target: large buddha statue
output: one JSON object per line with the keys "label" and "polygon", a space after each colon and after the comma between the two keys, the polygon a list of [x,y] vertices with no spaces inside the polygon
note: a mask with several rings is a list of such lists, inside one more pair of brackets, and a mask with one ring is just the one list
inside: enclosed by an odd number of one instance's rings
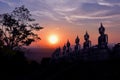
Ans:
{"label": "large buddha statue", "polygon": [[98,47],[101,48],[107,48],[108,40],[108,36],[109,35],[105,34],[105,29],[103,25],[102,26],[102,22],[101,25],[99,29],[100,37],[99,35],[98,42]]}
{"label": "large buddha statue", "polygon": [[87,49],[91,47],[91,41],[89,39],[89,33],[88,35],[87,30],[85,36],[84,34],[84,39],[85,41],[83,45],[83,48],[86,49]]}

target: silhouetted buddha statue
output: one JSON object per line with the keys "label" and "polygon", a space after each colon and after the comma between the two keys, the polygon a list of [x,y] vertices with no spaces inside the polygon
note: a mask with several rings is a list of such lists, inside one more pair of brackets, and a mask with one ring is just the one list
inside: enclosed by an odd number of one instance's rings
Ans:
{"label": "silhouetted buddha statue", "polygon": [[52,57],[53,58],[59,58],[60,57],[61,49],[60,47],[58,48],[53,52]]}
{"label": "silhouetted buddha statue", "polygon": [[84,39],[85,41],[83,45],[83,48],[86,49],[87,49],[91,47],[91,41],[89,39],[89,33],[88,35],[87,30],[85,36],[84,34]]}
{"label": "silhouetted buddha statue", "polygon": [[108,36],[109,35],[105,34],[105,29],[102,24],[101,22],[101,25],[99,29],[100,37],[99,35],[98,42],[98,47],[101,48],[107,48],[108,40]]}
{"label": "silhouetted buddha statue", "polygon": [[80,41],[79,37],[77,35],[77,39],[76,37],[75,42],[76,44],[74,48],[76,53],[77,52],[79,51],[81,47],[79,43]]}
{"label": "silhouetted buddha statue", "polygon": [[67,54],[66,53],[66,45],[64,45],[63,48],[63,55]]}
{"label": "silhouetted buddha statue", "polygon": [[70,43],[68,39],[67,44],[67,53],[70,53],[72,50],[70,46]]}

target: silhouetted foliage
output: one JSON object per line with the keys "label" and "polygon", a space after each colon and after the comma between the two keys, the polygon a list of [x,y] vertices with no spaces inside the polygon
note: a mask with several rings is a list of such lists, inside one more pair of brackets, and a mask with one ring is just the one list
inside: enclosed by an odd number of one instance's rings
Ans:
{"label": "silhouetted foliage", "polygon": [[1,24],[0,29],[0,47],[6,46],[12,49],[18,48],[22,46],[27,46],[29,45],[36,40],[40,39],[40,37],[34,32],[39,30],[44,28],[42,27],[40,27],[39,24],[34,22],[35,20],[36,19],[32,19],[31,16],[30,11],[26,8],[23,6],[19,7],[17,7],[10,13],[1,14],[0,17],[0,26]]}

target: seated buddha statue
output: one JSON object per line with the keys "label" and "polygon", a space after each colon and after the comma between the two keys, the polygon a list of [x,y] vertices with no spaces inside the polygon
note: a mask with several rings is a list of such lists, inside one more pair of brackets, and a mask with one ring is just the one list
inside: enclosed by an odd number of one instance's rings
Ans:
{"label": "seated buddha statue", "polygon": [[89,39],[89,33],[88,35],[87,30],[85,36],[84,34],[84,39],[85,41],[83,45],[83,48],[86,49],[87,49],[91,47],[91,41]]}
{"label": "seated buddha statue", "polygon": [[101,48],[107,48],[108,46],[107,47],[108,41],[108,36],[109,35],[105,34],[105,29],[102,24],[101,22],[101,25],[99,29],[99,32],[100,36],[98,38],[98,47]]}

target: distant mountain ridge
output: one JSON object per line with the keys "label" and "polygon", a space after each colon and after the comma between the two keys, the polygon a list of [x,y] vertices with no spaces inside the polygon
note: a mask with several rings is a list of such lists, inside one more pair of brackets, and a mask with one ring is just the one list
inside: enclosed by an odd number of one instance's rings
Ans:
{"label": "distant mountain ridge", "polygon": [[35,60],[35,61],[39,62],[43,59],[41,58],[47,57],[51,57],[51,56],[55,49],[53,48],[38,48],[30,47],[32,48],[27,48],[25,54],[26,57],[31,60]]}

